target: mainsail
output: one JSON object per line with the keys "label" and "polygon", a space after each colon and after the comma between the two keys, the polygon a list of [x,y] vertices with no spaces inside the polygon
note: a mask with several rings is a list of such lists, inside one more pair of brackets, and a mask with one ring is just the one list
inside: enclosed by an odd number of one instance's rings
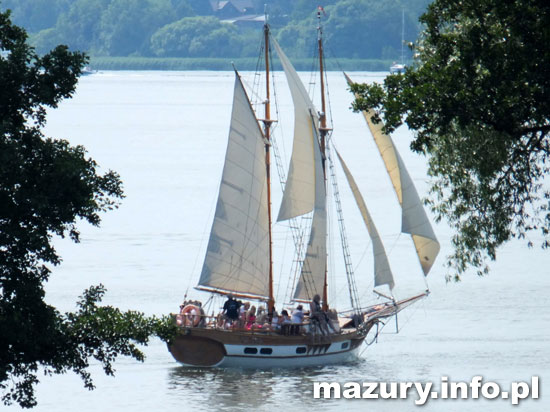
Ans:
{"label": "mainsail", "polygon": [[264,145],[264,138],[238,74],[236,72],[233,106],[227,150],[215,215],[198,289],[233,292],[261,297],[269,297],[269,257],[267,184]]}
{"label": "mainsail", "polygon": [[[374,114],[372,110],[362,112],[379,150],[402,208],[402,232],[411,234],[419,260],[425,275],[429,272],[439,252],[440,247],[411,178],[390,136],[382,131],[383,123],[375,124],[371,119]],[[348,84],[352,84],[351,79],[345,74]]]}
{"label": "mainsail", "polygon": [[388,285],[391,290],[394,286],[394,280],[393,276],[384,247],[381,241],[379,234],[367,208],[366,204],[350,171],[338,151],[336,153],[344,171],[346,177],[362,216],[373,244],[374,266],[374,271],[375,277],[374,286]]}

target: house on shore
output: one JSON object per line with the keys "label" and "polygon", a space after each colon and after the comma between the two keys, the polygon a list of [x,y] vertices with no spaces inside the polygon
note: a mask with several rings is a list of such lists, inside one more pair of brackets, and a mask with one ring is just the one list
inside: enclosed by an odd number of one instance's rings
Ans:
{"label": "house on shore", "polygon": [[241,26],[245,26],[249,27],[252,26],[263,25],[265,21],[265,17],[262,11],[255,10],[254,5],[252,0],[209,0],[213,12],[216,17],[220,19],[220,21]]}

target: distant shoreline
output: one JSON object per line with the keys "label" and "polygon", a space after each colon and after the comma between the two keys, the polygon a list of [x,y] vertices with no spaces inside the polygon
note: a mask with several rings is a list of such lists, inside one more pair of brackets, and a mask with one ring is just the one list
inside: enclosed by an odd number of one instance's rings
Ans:
{"label": "distant shoreline", "polygon": [[[184,70],[188,71],[197,70],[206,70],[221,71],[232,70],[232,62],[238,70],[256,70],[258,58],[165,58],[143,57],[96,57],[92,56],[90,59],[90,68],[96,70]],[[343,58],[338,60],[332,59],[328,59],[325,63],[325,69],[329,71],[341,70],[358,71],[388,71],[392,61],[388,60],[368,59],[355,59]],[[307,59],[291,59],[297,70],[302,71],[311,71],[313,67],[317,67],[316,62],[312,58]],[[273,70],[282,70],[279,62],[275,60]]]}

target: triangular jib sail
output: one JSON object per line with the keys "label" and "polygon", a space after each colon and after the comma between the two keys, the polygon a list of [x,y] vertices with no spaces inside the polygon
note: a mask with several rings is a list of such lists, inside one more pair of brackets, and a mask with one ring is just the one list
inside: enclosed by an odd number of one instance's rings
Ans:
{"label": "triangular jib sail", "polygon": [[269,256],[267,184],[264,145],[264,138],[238,74],[236,74],[232,115],[227,149],[215,214],[198,288],[201,289],[234,292],[262,297],[269,297]]}
{"label": "triangular jib sail", "polygon": [[344,171],[346,177],[362,216],[373,244],[374,266],[374,286],[388,285],[391,290],[394,286],[394,279],[385,250],[380,238],[379,234],[368,210],[365,202],[351,173],[340,154],[336,150],[336,153]]}
{"label": "triangular jib sail", "polygon": [[[383,126],[382,122],[375,124],[371,119],[374,114],[373,110],[363,111],[364,117],[373,136],[381,155],[402,208],[402,232],[411,234],[419,260],[425,275],[429,272],[439,252],[440,247],[411,178],[390,136],[382,131]],[[352,84],[351,79],[345,74],[348,84]]]}

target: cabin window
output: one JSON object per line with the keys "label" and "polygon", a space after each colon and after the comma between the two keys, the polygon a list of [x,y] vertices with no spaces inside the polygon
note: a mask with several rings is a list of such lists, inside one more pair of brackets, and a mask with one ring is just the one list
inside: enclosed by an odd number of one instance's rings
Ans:
{"label": "cabin window", "polygon": [[344,342],[343,344],[342,342],[341,349],[347,349],[349,346],[349,342]]}
{"label": "cabin window", "polygon": [[271,355],[273,351],[272,348],[261,348],[260,350],[260,354],[269,355]]}
{"label": "cabin window", "polygon": [[306,347],[300,347],[296,348],[296,354],[301,354],[306,353],[307,350]]}
{"label": "cabin window", "polygon": [[244,348],[244,353],[247,354],[257,354],[258,350],[259,349],[251,347],[248,347]]}

